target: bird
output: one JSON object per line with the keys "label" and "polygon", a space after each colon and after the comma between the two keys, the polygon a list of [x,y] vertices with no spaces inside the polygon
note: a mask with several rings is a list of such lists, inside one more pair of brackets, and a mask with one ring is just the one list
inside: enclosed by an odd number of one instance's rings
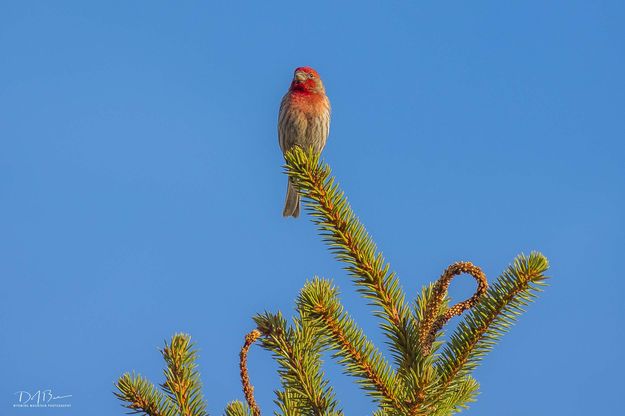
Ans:
{"label": "bird", "polygon": [[[299,146],[305,150],[311,149],[317,153],[321,153],[326,143],[329,134],[331,106],[322,81],[317,71],[310,67],[306,66],[296,68],[289,88],[281,101],[278,119],[278,141],[283,154],[295,146]],[[300,197],[290,178],[287,183],[287,189],[283,217],[298,217],[300,212]]]}

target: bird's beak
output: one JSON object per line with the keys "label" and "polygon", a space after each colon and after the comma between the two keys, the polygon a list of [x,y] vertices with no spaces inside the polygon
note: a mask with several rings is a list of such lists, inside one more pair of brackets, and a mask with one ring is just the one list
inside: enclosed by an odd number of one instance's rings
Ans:
{"label": "bird's beak", "polygon": [[297,71],[294,76],[294,79],[297,81],[301,82],[307,80],[308,78],[307,74],[301,71]]}

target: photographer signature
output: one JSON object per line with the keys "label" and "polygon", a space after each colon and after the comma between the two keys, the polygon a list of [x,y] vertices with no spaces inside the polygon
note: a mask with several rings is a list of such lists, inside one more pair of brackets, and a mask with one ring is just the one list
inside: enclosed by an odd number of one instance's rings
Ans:
{"label": "photographer signature", "polygon": [[22,391],[18,391],[14,393],[17,395],[19,404],[25,405],[29,404],[38,406],[50,403],[56,400],[65,399],[73,396],[71,395],[55,395],[52,391],[52,389],[47,389],[43,390],[38,390],[34,392]]}

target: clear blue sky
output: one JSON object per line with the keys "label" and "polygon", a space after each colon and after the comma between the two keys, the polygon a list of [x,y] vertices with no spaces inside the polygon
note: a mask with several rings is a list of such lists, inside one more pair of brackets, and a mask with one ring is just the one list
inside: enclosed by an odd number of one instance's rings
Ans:
{"label": "clear blue sky", "polygon": [[[294,221],[281,218],[285,184],[276,134],[277,107],[296,66],[311,65],[320,71],[333,105],[332,131],[324,153],[357,212],[396,271],[410,297],[454,260],[472,260],[494,279],[518,253],[540,250],[551,260],[551,285],[476,372],[483,392],[466,415],[556,415],[616,414],[625,388],[623,350],[625,341],[622,263],[625,246],[625,7],[623,2],[463,2],[414,5],[410,2],[161,2],[3,1],[0,7],[0,317],[0,415],[121,415],[124,411],[112,395],[114,379],[133,368],[160,383],[162,363],[157,348],[176,331],[190,332],[200,349],[199,363],[210,413],[219,415],[228,401],[241,398],[236,358],[244,334],[253,327],[251,315],[266,310],[292,313],[294,299],[305,280],[316,274],[335,279],[347,308],[379,346],[384,341],[368,308],[323,244],[306,216]],[[249,368],[261,407],[270,415],[277,378],[271,355],[255,347]],[[13,409],[14,391],[46,389],[72,396],[70,410]],[[370,402],[332,361],[326,366],[347,415],[369,415]],[[466,296],[474,286],[465,277],[452,288],[455,298]]]}

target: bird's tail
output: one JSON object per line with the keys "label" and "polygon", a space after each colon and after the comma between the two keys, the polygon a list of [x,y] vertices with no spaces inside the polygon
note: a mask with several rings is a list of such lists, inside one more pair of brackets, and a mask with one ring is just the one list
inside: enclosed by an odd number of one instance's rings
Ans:
{"label": "bird's tail", "polygon": [[299,215],[300,211],[300,197],[295,187],[294,187],[289,179],[287,183],[287,190],[285,202],[285,206],[283,212],[284,217],[292,216],[296,219]]}

